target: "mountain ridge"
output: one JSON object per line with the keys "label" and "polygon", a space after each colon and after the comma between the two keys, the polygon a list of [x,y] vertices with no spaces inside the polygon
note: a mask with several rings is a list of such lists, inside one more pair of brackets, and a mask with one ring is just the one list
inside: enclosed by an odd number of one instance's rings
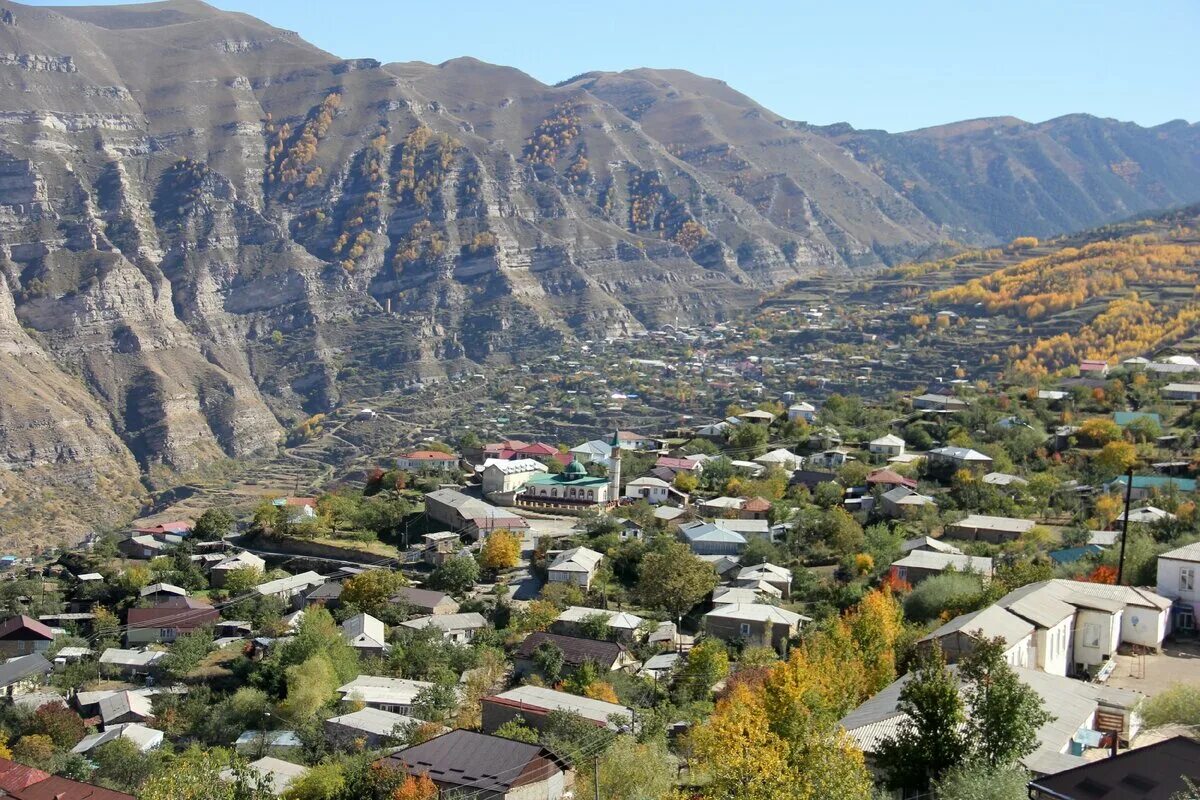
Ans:
{"label": "mountain ridge", "polygon": [[[722,82],[678,70],[588,72],[551,87],[518,70],[464,57],[436,64],[339,58],[261,20],[189,0],[129,6],[35,8],[0,0],[0,373],[21,389],[0,398],[0,541],[8,546],[47,534],[66,539],[130,513],[149,485],[272,448],[292,425],[350,400],[515,359],[528,350],[638,331],[676,320],[709,321],[754,305],[764,292],[818,271],[836,276],[911,259],[950,240],[978,244],[1084,228],[1146,210],[1200,200],[1200,126],[1152,128],[1074,117],[1026,127],[892,134],[788,121]],[[38,505],[55,508],[53,525],[28,522]]]}

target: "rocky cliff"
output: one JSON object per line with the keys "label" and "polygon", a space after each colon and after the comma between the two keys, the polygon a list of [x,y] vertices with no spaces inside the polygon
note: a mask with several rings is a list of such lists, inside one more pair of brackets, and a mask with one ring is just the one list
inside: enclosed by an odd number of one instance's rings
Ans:
{"label": "rocky cliff", "polygon": [[1150,129],[1081,116],[1034,125],[993,119],[900,135],[811,126],[781,118],[719,82],[672,70],[587,74],[550,87],[512,69],[461,59],[438,65],[339,59],[258,20],[187,0],[132,6],[36,8],[0,1],[0,377],[0,546],[27,543],[35,509],[52,513],[54,537],[69,538],[133,508],[147,481],[270,448],[295,418],[419,377],[451,374],[538,347],[680,320],[713,319],[754,302],[762,291],[818,269],[834,273],[908,258],[945,239],[984,243],[1019,233],[1048,234],[1200,198],[1200,128],[1182,122]]}

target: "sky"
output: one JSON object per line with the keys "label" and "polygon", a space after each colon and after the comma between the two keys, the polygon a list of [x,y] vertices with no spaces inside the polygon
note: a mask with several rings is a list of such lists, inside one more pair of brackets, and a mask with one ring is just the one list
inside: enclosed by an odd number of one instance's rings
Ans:
{"label": "sky", "polygon": [[1076,111],[1152,125],[1175,119],[1200,120],[1200,0],[844,0],[840,2],[668,0],[458,0],[438,2],[403,0],[211,0],[218,8],[249,13],[279,27],[298,31],[305,39],[340,57],[437,63],[463,55],[518,68],[549,84],[589,71],[644,67],[679,68],[720,79],[786,118],[818,124],[848,122],[857,127],[900,131],[971,118],[1009,115],[1036,122]]}

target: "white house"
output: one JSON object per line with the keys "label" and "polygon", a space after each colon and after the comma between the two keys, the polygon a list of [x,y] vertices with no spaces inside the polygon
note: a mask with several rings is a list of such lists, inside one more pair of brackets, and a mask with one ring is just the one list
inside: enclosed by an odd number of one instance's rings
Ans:
{"label": "white house", "polygon": [[1163,387],[1161,391],[1161,395],[1164,399],[1194,402],[1200,400],[1200,384],[1194,383],[1170,383]]}
{"label": "white house", "polygon": [[342,635],[349,645],[362,654],[382,656],[392,648],[386,642],[386,628],[383,622],[371,615],[364,613],[360,613],[345,620],[341,625]]}
{"label": "white house", "polygon": [[970,467],[989,467],[992,463],[992,459],[988,456],[971,448],[952,446],[931,449],[927,454],[928,461],[932,464],[939,464],[957,468]]}
{"label": "white house", "polygon": [[444,640],[457,644],[465,644],[470,642],[478,631],[487,627],[487,623],[483,616],[476,612],[464,612],[460,613],[438,614],[419,617],[400,623],[404,627],[411,628],[416,630],[431,628],[439,630]]}
{"label": "white house", "polygon": [[793,472],[803,467],[805,459],[784,448],[778,448],[756,458],[752,459],[753,462],[767,468],[778,467],[788,472]]}
{"label": "white house", "polygon": [[548,468],[537,460],[527,458],[513,460],[487,459],[481,471],[482,490],[485,495],[495,493],[509,493],[517,491],[536,475],[548,472]]}
{"label": "white house", "polygon": [[648,502],[656,505],[666,502],[670,499],[673,489],[671,485],[665,481],[651,476],[644,476],[628,482],[625,487],[625,497],[631,498],[644,499]]}
{"label": "white house", "polygon": [[888,456],[899,456],[904,455],[906,443],[903,439],[898,436],[890,433],[882,437],[870,441],[868,447],[870,453]]}
{"label": "white house", "polygon": [[1197,577],[1200,572],[1200,541],[1165,552],[1157,557],[1157,593],[1174,601],[1173,610],[1173,627],[1181,631],[1194,631],[1196,627],[1196,619],[1197,611],[1200,607],[1200,594]]}
{"label": "white house", "polygon": [[831,448],[812,456],[808,459],[808,463],[813,467],[830,469],[839,468],[849,461],[855,460],[847,449],[841,448]]}
{"label": "white house", "polygon": [[800,401],[789,406],[788,411],[788,420],[793,422],[800,419],[810,423],[816,419],[817,410],[814,405],[805,401]]}
{"label": "white house", "polygon": [[975,645],[982,639],[1002,638],[1007,646],[1003,656],[1010,666],[1032,668],[1036,663],[1036,629],[1034,625],[998,605],[991,605],[980,610],[961,615],[949,621],[918,641],[918,646],[940,645],[948,663],[955,663],[974,649]]}
{"label": "white house", "polygon": [[336,690],[342,695],[343,702],[359,702],[368,707],[410,716],[416,697],[424,690],[433,687],[432,683],[405,679],[380,676],[361,675]]}
{"label": "white house", "polygon": [[432,450],[417,450],[402,455],[397,458],[397,469],[415,472],[449,472],[457,470],[460,458],[456,455]]}
{"label": "white house", "polygon": [[559,553],[552,561],[548,568],[548,581],[554,583],[570,583],[580,586],[586,591],[590,589],[590,583],[599,565],[603,558],[602,554],[584,547],[576,547]]}
{"label": "white house", "polygon": [[576,460],[583,464],[594,463],[608,465],[612,452],[612,447],[610,443],[601,439],[586,441],[577,447],[571,448],[569,452]]}

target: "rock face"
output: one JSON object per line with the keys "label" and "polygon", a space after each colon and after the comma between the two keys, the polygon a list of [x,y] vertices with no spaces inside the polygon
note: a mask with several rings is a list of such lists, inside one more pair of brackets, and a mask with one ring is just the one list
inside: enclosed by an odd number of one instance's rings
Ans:
{"label": "rock face", "polygon": [[719,82],[672,70],[586,74],[552,88],[514,70],[463,58],[436,66],[339,59],[260,21],[188,0],[133,6],[38,8],[0,1],[0,378],[0,545],[29,540],[25,523],[38,503],[56,511],[55,534],[66,539],[130,509],[141,492],[139,480],[273,447],[285,426],[300,416],[416,378],[457,372],[536,347],[675,321],[710,320],[755,302],[761,292],[818,269],[835,272],[895,262],[947,238],[980,244],[1020,234],[1046,235],[1200,198],[1200,128],[1180,122],[1149,129],[1085,116],[1037,124],[992,119],[897,135],[786,121]]}

